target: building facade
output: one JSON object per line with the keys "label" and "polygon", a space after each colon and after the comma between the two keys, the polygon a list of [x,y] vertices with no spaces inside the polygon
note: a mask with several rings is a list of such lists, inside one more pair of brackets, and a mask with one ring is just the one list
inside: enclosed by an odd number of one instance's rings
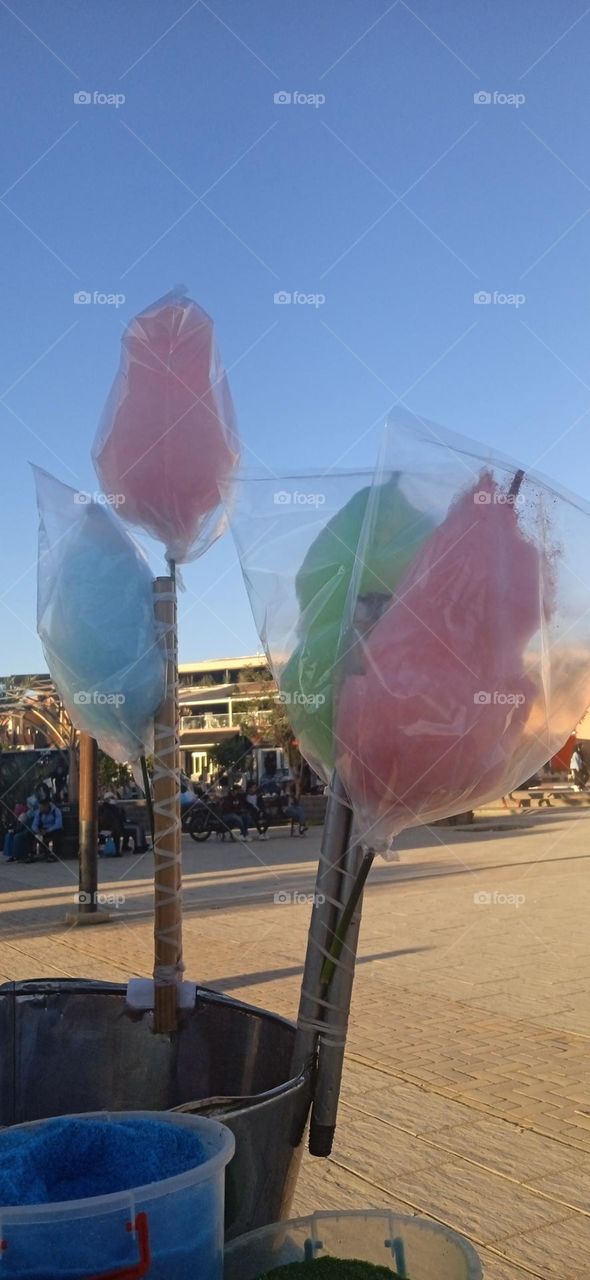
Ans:
{"label": "building facade", "polygon": [[217,767],[212,762],[211,751],[217,745],[241,732],[243,724],[259,729],[261,741],[265,738],[265,729],[272,716],[272,705],[277,697],[277,690],[264,655],[259,654],[190,663],[179,664],[179,691],[181,760],[185,773],[195,781],[204,773],[217,772]]}
{"label": "building facade", "polygon": [[[271,709],[278,694],[265,655],[257,654],[183,664],[179,665],[179,697],[181,764],[186,774],[195,781],[204,772],[218,771],[209,754],[215,746],[241,732],[243,722],[264,744],[275,745],[264,731],[272,715]],[[0,748],[22,750],[34,747],[68,746],[70,736],[69,722],[50,677],[45,675],[0,677]]]}

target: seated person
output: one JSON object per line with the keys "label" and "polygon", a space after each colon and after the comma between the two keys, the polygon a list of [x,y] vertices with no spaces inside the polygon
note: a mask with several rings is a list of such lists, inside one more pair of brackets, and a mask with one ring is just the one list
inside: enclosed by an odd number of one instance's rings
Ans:
{"label": "seated person", "polygon": [[40,802],[34,814],[31,826],[32,831],[37,837],[40,845],[45,852],[39,860],[57,861],[55,850],[59,847],[63,825],[63,820],[61,810],[49,798]]}
{"label": "seated person", "polygon": [[230,830],[238,828],[240,839],[246,839],[248,835],[248,822],[250,806],[246,804],[246,799],[240,788],[233,786],[222,800],[221,807],[222,818],[225,826]]}
{"label": "seated person", "polygon": [[14,830],[11,845],[10,855],[7,860],[11,861],[30,862],[34,861],[34,850],[35,844],[32,828],[35,815],[38,810],[38,805],[21,806]]}
{"label": "seated person", "polygon": [[180,801],[181,812],[192,806],[195,802],[197,798],[193,789],[188,783],[181,782]]}
{"label": "seated person", "polygon": [[124,840],[125,822],[125,812],[116,802],[110,792],[99,802],[98,811],[98,822],[99,832],[108,832],[112,834],[117,852],[120,852]]}
{"label": "seated person", "polygon": [[284,809],[285,815],[299,824],[300,832],[302,835],[307,829],[304,810],[299,800],[297,793],[297,788],[295,783],[290,783],[288,790],[288,802]]}

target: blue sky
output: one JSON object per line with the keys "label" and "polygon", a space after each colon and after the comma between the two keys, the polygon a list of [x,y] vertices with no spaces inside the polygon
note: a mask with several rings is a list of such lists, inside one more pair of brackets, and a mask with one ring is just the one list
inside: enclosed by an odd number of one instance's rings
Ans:
{"label": "blue sky", "polygon": [[[45,666],[35,631],[37,520],[29,459],[79,488],[96,488],[89,447],[118,361],[122,324],[178,281],[214,316],[250,465],[281,471],[373,464],[383,418],[398,397],[410,409],[518,457],[588,497],[590,398],[588,296],[590,237],[589,89],[590,17],[583,0],[552,2],[388,0],[165,0],[14,1],[0,6],[4,70],[0,88],[3,134],[0,216],[3,265],[0,416],[1,673],[39,670]],[[186,571],[180,630],[180,660],[253,651],[258,645],[231,538],[227,536]],[[75,305],[76,291],[125,295],[122,304]],[[316,295],[317,304],[275,304],[280,290]],[[75,102],[75,95],[118,95],[119,102]],[[153,568],[162,571],[159,548],[148,547]]]}

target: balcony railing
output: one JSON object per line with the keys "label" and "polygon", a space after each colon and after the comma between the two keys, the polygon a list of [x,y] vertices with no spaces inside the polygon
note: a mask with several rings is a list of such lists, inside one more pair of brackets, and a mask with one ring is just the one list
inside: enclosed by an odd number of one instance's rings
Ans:
{"label": "balcony railing", "polygon": [[[254,723],[262,725],[269,722],[272,718],[274,713],[272,709],[258,709],[249,714],[248,719],[252,720]],[[239,713],[235,713],[235,718],[239,720]]]}
{"label": "balcony railing", "polygon": [[[235,710],[232,718],[226,713],[204,713],[191,716],[185,716],[180,718],[180,732],[222,729],[233,727],[237,734],[240,730],[240,712]],[[272,709],[257,709],[247,714],[244,718],[251,722],[262,726],[270,721],[273,715]]]}
{"label": "balcony railing", "polygon": [[206,730],[226,728],[231,727],[231,723],[229,715],[225,713],[220,714],[207,713],[190,717],[182,717],[180,723],[180,731],[183,732],[194,730]]}

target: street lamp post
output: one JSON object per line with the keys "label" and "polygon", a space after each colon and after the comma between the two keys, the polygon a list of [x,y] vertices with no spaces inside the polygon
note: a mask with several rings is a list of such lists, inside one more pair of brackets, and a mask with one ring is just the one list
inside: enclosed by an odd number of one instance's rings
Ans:
{"label": "street lamp post", "polygon": [[66,913],[67,924],[86,925],[107,922],[110,918],[109,913],[99,908],[98,901],[98,746],[96,740],[86,732],[80,732],[79,777],[79,890],[77,912]]}

